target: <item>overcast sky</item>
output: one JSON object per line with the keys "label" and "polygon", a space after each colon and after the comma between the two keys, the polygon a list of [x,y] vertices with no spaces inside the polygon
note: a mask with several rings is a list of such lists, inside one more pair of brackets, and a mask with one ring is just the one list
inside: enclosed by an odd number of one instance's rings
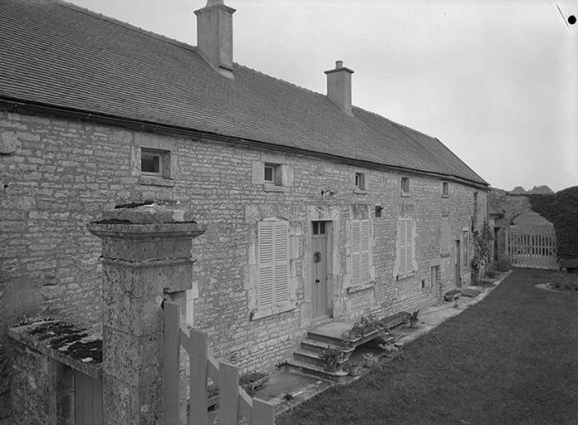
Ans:
{"label": "overcast sky", "polygon": [[[578,23],[571,26],[566,19],[571,15],[578,16],[578,2],[566,0],[354,0],[225,0],[225,4],[234,8],[234,62],[320,93],[326,93],[326,76],[323,71],[333,68],[337,59],[353,71],[353,104],[438,138],[494,187],[510,190],[519,185],[527,189],[546,184],[556,191],[578,184]],[[196,18],[192,11],[205,6],[207,0],[72,0],[78,5],[196,46]]]}

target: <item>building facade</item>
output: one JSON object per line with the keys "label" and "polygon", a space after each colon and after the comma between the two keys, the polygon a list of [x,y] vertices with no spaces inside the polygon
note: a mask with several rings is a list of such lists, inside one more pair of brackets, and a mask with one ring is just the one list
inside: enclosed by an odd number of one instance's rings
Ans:
{"label": "building facade", "polygon": [[[100,243],[85,227],[108,209],[132,203],[171,203],[194,212],[197,222],[208,227],[204,235],[194,240],[195,262],[193,288],[188,295],[186,322],[208,333],[213,354],[239,364],[245,371],[268,369],[288,355],[308,328],[323,320],[352,320],[369,311],[381,316],[419,308],[441,299],[444,291],[470,283],[471,227],[487,219],[487,184],[439,141],[351,105],[351,71],[338,62],[329,72],[327,97],[260,74],[202,50],[186,46],[60,2],[41,1],[36,9],[23,2],[11,0],[2,6],[7,30],[0,45],[30,45],[35,22],[82,23],[82,35],[114,33],[114,43],[98,38],[93,45],[133,45],[152,51],[143,60],[154,69],[160,51],[169,52],[159,61],[178,75],[184,65],[193,76],[191,92],[166,93],[173,103],[127,86],[91,88],[105,69],[88,78],[80,68],[92,59],[76,57],[74,49],[46,59],[43,78],[24,67],[34,52],[4,49],[1,57],[13,59],[5,62],[0,84],[0,186],[1,326],[2,391],[7,398],[10,366],[6,329],[27,317],[50,316],[97,328],[102,317]],[[77,92],[56,69],[55,61],[66,61],[75,78],[85,83]],[[231,8],[211,2],[197,13],[201,30],[205,14],[214,13],[232,17]],[[44,39],[52,46],[68,35],[57,28]],[[146,82],[157,90],[182,83],[178,80]],[[172,53],[182,55],[182,61],[170,63]]]}

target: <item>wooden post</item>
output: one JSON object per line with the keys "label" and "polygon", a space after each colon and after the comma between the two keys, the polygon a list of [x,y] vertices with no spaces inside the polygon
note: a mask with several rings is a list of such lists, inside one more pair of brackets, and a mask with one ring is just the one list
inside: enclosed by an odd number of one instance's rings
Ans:
{"label": "wooden post", "polygon": [[274,425],[274,406],[268,402],[255,398],[253,400],[253,404],[252,425]]}
{"label": "wooden post", "polygon": [[163,303],[164,315],[164,378],[163,400],[165,425],[179,425],[180,398],[180,372],[179,368],[180,364],[180,345],[179,341],[180,323],[180,316],[178,304],[166,301]]}
{"label": "wooden post", "polygon": [[238,369],[236,366],[223,362],[219,362],[219,425],[237,425],[238,417],[239,380],[239,374]]}
{"label": "wooden post", "polygon": [[208,367],[207,360],[207,335],[199,331],[191,330],[190,335],[189,353],[190,357],[190,406],[189,425],[208,425],[207,404],[207,371]]}

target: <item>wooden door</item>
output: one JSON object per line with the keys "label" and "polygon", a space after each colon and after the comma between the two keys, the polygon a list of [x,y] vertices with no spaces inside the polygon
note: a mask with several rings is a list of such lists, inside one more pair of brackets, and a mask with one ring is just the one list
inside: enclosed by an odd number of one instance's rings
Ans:
{"label": "wooden door", "polygon": [[327,232],[329,227],[327,222],[320,221],[312,222],[312,302],[312,319],[322,319],[329,316],[328,309],[328,286],[327,284],[328,276],[327,257],[328,243]]}
{"label": "wooden door", "polygon": [[460,240],[456,240],[456,266],[455,270],[456,286],[458,288],[462,287],[461,268],[461,261],[462,257],[461,246]]}
{"label": "wooden door", "polygon": [[103,393],[102,380],[94,378],[76,370],[74,372],[74,411],[75,425],[103,425]]}

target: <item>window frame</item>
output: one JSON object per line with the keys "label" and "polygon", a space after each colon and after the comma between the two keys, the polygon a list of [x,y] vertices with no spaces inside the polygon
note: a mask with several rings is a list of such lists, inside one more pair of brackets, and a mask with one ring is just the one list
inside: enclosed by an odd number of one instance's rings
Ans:
{"label": "window frame", "polygon": [[411,186],[410,177],[404,176],[402,176],[400,182],[401,195],[404,196],[410,196],[411,192]]}
{"label": "window frame", "polygon": [[[276,186],[281,186],[281,176],[280,164],[271,163],[266,161],[263,165],[263,179],[264,183]],[[272,170],[272,179],[270,180],[266,179],[267,168]]]}
{"label": "window frame", "polygon": [[449,182],[443,181],[441,183],[441,193],[442,197],[449,197],[449,193],[450,191],[449,186]]}
{"label": "window frame", "polygon": [[[157,177],[164,178],[166,173],[167,164],[165,164],[166,161],[167,151],[156,149],[152,149],[144,147],[141,147],[140,156],[141,159],[140,174],[144,176]],[[154,158],[158,158],[158,164],[159,170],[158,172],[144,171],[143,168],[143,157],[152,155],[154,163]]]}
{"label": "window frame", "polygon": [[365,173],[361,172],[355,172],[354,177],[354,184],[356,189],[361,190],[366,190],[366,177]]}

